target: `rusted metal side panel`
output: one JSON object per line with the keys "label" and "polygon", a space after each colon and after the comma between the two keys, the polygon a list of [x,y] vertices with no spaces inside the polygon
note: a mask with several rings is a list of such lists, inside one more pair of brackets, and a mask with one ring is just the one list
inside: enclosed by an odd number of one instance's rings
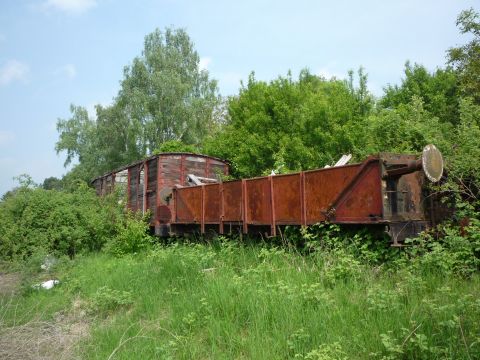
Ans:
{"label": "rusted metal side panel", "polygon": [[162,176],[158,179],[160,186],[160,192],[163,187],[172,187],[176,184],[184,185],[181,177],[181,155],[164,155],[166,156],[159,155],[159,172]]}
{"label": "rusted metal side panel", "polygon": [[221,180],[222,176],[227,175],[228,175],[228,167],[227,165],[216,160],[210,160],[208,164],[208,171],[205,177],[214,178],[218,180]]}
{"label": "rusted metal side panel", "polygon": [[232,181],[223,183],[223,202],[224,222],[238,222],[242,221],[242,181]]}
{"label": "rusted metal side panel", "polygon": [[328,210],[340,193],[351,181],[359,170],[361,163],[356,165],[324,169],[309,171],[304,173],[304,195],[305,203],[304,207],[305,211],[305,224],[310,225],[319,222],[325,221]]}
{"label": "rusted metal side panel", "polygon": [[[220,179],[221,174],[227,171],[228,165],[217,160],[206,157],[184,154],[167,154],[163,155],[159,155],[158,184],[158,196],[162,196],[177,185],[186,186],[186,174],[193,174],[202,177],[212,177]],[[187,213],[181,213],[186,209],[177,204],[177,211],[178,215],[176,219],[172,219],[171,215],[174,211],[174,201],[166,201],[161,198],[156,200],[158,204],[157,211],[157,222],[164,224],[177,221],[186,223]],[[214,222],[218,223],[220,221],[219,204],[219,196],[217,195],[216,203],[211,210],[209,204],[205,209],[205,222]],[[195,208],[195,214],[199,214],[196,221],[201,222],[202,208],[200,203],[199,208]],[[205,195],[208,199],[208,205],[213,197],[213,190],[207,189]],[[183,200],[184,189],[177,189],[179,201]],[[213,217],[216,211],[215,220]],[[221,173],[216,169],[221,169]],[[186,193],[190,193],[187,189]]]}
{"label": "rusted metal side panel", "polygon": [[148,192],[147,187],[148,189],[148,183],[149,171],[148,162],[144,162],[143,177],[143,183],[142,204],[142,210],[144,214],[147,210],[148,208]]}
{"label": "rusted metal side panel", "polygon": [[263,178],[250,179],[246,181],[246,220],[247,224],[258,225],[267,225],[272,223],[272,213],[270,189],[270,185],[269,178],[265,177]]}
{"label": "rusted metal side panel", "polygon": [[275,220],[276,224],[280,225],[293,224],[302,224],[302,207],[301,200],[302,202],[301,185],[301,177],[298,173],[296,174],[274,176],[272,177],[273,185],[273,198],[275,199],[274,204]]}
{"label": "rusted metal side panel", "polygon": [[370,223],[382,220],[382,213],[383,207],[381,185],[380,165],[378,161],[373,161],[368,163],[354,179],[354,183],[350,184],[347,191],[343,193],[341,197],[337,199],[333,205],[331,221],[339,223]]}
{"label": "rusted metal side panel", "polygon": [[200,223],[202,218],[202,189],[201,185],[196,187],[192,187],[179,189],[176,192],[176,223]]}
{"label": "rusted metal side panel", "polygon": [[276,229],[277,231],[276,224],[276,220],[275,203],[274,190],[273,181],[273,177],[269,175],[268,179],[270,188],[269,189],[270,202],[271,216],[271,220],[270,227],[271,225],[271,230],[270,232],[272,236],[276,236]]}
{"label": "rusted metal side panel", "polygon": [[219,209],[220,213],[219,232],[220,234],[224,234],[224,217],[225,219],[224,212],[224,190],[223,183],[219,183]]}
{"label": "rusted metal side panel", "polygon": [[128,190],[129,208],[133,211],[137,211],[138,209],[139,211],[137,202],[138,198],[138,192],[139,170],[139,165],[132,166],[134,167],[129,168],[129,185]]}
{"label": "rusted metal side panel", "polygon": [[158,190],[156,195],[157,199],[156,201],[157,205],[156,217],[154,219],[161,224],[167,224],[172,221],[173,203],[172,199],[164,198],[166,193],[167,195],[176,184],[181,184],[181,155],[172,155],[159,155],[158,160],[158,176],[157,180],[158,184]]}
{"label": "rusted metal side panel", "polygon": [[207,177],[207,173],[206,158],[193,156],[186,156],[184,161],[185,175],[191,174],[202,177]]}
{"label": "rusted metal side panel", "polygon": [[160,156],[155,159],[157,171],[156,177],[156,181],[155,206],[155,215],[153,218],[153,225],[155,226],[159,226],[160,224],[160,207],[161,205],[159,191],[160,193],[161,180],[162,182],[163,175],[161,171],[160,160]]}
{"label": "rusted metal side panel", "polygon": [[300,194],[301,214],[301,223],[299,223],[303,226],[307,226],[306,217],[306,210],[305,189],[305,174],[303,171],[299,173],[300,179]]}
{"label": "rusted metal side panel", "polygon": [[425,179],[423,174],[420,172],[415,172],[417,173],[406,174],[398,178],[391,178],[387,179],[382,182],[382,189],[384,193],[383,199],[384,215],[385,219],[391,221],[424,220],[426,220],[424,198],[422,192],[423,183]]}
{"label": "rusted metal side panel", "polygon": [[150,211],[152,215],[151,219],[154,221],[157,217],[157,208],[156,204],[157,186],[157,159],[152,159],[147,162],[147,166],[148,170],[147,174],[146,199],[146,210]]}
{"label": "rusted metal side panel", "polygon": [[247,212],[248,206],[248,198],[246,182],[247,180],[243,179],[242,181],[241,179],[242,189],[241,197],[242,211],[241,210],[242,218],[242,229],[243,233],[248,233],[248,210]]}
{"label": "rusted metal side panel", "polygon": [[221,217],[220,200],[220,184],[214,184],[210,185],[204,185],[204,219],[205,223],[219,223]]}
{"label": "rusted metal side panel", "polygon": [[145,188],[145,164],[143,163],[139,165],[137,182],[136,187],[137,185],[137,200],[136,209],[143,212],[144,210]]}

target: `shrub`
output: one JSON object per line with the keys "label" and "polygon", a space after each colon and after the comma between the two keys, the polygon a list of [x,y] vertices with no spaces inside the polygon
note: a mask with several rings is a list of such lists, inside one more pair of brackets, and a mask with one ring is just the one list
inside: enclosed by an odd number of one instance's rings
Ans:
{"label": "shrub", "polygon": [[475,218],[470,218],[470,224],[462,229],[452,224],[447,224],[440,227],[443,236],[437,239],[429,234],[422,234],[419,238],[406,240],[408,244],[413,245],[407,249],[407,255],[414,260],[414,265],[425,271],[439,271],[443,273],[452,273],[464,277],[468,277],[472,275],[480,269],[480,221]]}
{"label": "shrub", "polygon": [[89,303],[88,309],[90,313],[95,314],[106,314],[112,312],[121,307],[127,307],[133,304],[132,295],[129,291],[121,291],[109,288],[108,286],[100,287],[92,297]]}
{"label": "shrub", "polygon": [[148,214],[144,215],[138,212],[138,213],[127,211],[123,220],[116,223],[116,235],[110,239],[106,246],[106,251],[117,256],[128,254],[136,253],[143,250],[152,243],[152,237],[148,234],[149,226],[147,220],[150,216]]}
{"label": "shrub", "polygon": [[84,184],[80,184],[71,192],[52,190],[46,190],[29,186],[21,186],[7,196],[0,204],[0,259],[7,260],[23,260],[37,253],[53,254],[57,256],[66,255],[73,257],[79,253],[99,250],[115,230],[115,223],[121,214],[114,197],[101,198],[97,197],[94,191]]}

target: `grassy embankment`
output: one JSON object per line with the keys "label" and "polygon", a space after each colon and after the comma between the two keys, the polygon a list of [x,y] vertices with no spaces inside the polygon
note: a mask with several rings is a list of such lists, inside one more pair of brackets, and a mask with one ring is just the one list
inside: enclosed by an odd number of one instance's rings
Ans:
{"label": "grassy embankment", "polygon": [[0,304],[0,326],[7,329],[29,322],[34,318],[47,322],[61,314],[84,312],[89,324],[89,335],[81,339],[76,351],[80,357],[90,359],[146,359],[151,358],[200,359],[204,358],[227,359],[278,359],[455,358],[480,359],[480,279],[477,274],[467,280],[440,272],[404,265],[387,269],[383,266],[366,265],[343,253],[320,253],[305,255],[283,249],[270,249],[257,245],[240,246],[227,241],[214,245],[177,245],[159,248],[140,254],[118,258],[103,254],[79,257],[73,262],[66,262],[54,271],[63,284],[49,291],[25,290],[14,298],[2,298]]}

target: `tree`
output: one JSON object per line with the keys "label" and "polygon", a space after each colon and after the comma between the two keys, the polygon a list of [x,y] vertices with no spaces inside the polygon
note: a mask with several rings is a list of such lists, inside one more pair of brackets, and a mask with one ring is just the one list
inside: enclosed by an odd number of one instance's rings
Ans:
{"label": "tree", "polygon": [[216,81],[209,79],[207,70],[199,70],[199,54],[193,49],[193,45],[184,29],[176,30],[168,29],[163,33],[157,30],[146,36],[144,50],[142,56],[135,58],[131,66],[127,66],[124,71],[124,78],[117,101],[129,120],[132,126],[139,128],[143,133],[139,139],[139,144],[143,153],[150,152],[164,142],[171,140],[180,140],[187,144],[200,144],[212,125],[212,113],[218,101]]}
{"label": "tree", "polygon": [[290,74],[286,77],[281,77],[269,83],[257,81],[252,72],[246,86],[242,87],[238,96],[230,98],[228,106],[228,122],[220,133],[206,141],[204,149],[209,154],[231,160],[234,168],[235,175],[245,177],[269,173],[273,170],[283,172],[318,167],[335,162],[342,153],[351,152],[355,147],[359,136],[357,130],[358,123],[372,109],[371,97],[366,89],[366,76],[360,71],[361,85],[359,89],[353,88],[353,81],[326,80],[303,70],[297,80],[293,80]]}
{"label": "tree", "polygon": [[413,66],[407,61],[405,65],[405,77],[402,81],[401,85],[388,85],[384,90],[385,93],[379,102],[380,107],[394,109],[403,104],[404,105],[411,103],[414,96],[422,100],[424,109],[444,123],[448,123],[457,124],[459,120],[459,98],[456,73],[450,68],[442,69],[438,69],[431,73],[423,66],[415,63]]}
{"label": "tree", "polygon": [[99,138],[96,132],[96,121],[89,119],[87,110],[85,108],[71,104],[70,109],[72,116],[69,120],[58,119],[57,124],[57,130],[60,134],[57,142],[55,148],[57,152],[66,151],[67,155],[64,166],[67,166],[77,159],[79,163],[76,172],[80,172],[85,175],[80,177],[85,180],[94,175],[99,166],[98,151]]}
{"label": "tree", "polygon": [[443,123],[429,112],[425,108],[422,98],[413,94],[411,101],[406,104],[399,104],[395,109],[382,109],[368,117],[365,121],[364,126],[366,130],[364,134],[366,142],[361,150],[361,155],[366,156],[370,154],[381,152],[414,153],[420,153],[425,145],[433,143],[440,147],[446,155],[450,147],[449,141],[451,138],[455,127],[449,123]]}
{"label": "tree", "polygon": [[49,178],[45,178],[43,184],[42,183],[42,188],[46,190],[63,190],[63,185],[62,180],[55,177],[47,177]]}
{"label": "tree", "polygon": [[131,65],[125,67],[120,91],[111,106],[96,106],[96,119],[90,119],[85,108],[71,105],[71,118],[66,120],[58,119],[57,128],[60,134],[56,147],[57,152],[67,151],[66,166],[77,158],[79,162],[74,171],[76,175],[85,180],[148,155],[167,141],[176,140],[186,144],[198,145],[215,126],[215,112],[219,99],[216,81],[209,79],[208,71],[199,69],[200,58],[186,32],[181,29],[166,29],[164,33],[157,29],[145,37],[144,49],[141,56],[135,58]]}
{"label": "tree", "polygon": [[454,67],[458,74],[461,89],[464,95],[472,97],[478,105],[480,102],[480,15],[471,8],[461,12],[457,18],[456,23],[459,27],[462,34],[471,34],[474,38],[464,46],[450,48],[448,51],[448,62]]}

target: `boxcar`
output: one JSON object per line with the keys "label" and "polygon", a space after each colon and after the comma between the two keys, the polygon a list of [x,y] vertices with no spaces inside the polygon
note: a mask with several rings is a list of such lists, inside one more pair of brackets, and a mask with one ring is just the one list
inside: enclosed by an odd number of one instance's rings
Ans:
{"label": "boxcar", "polygon": [[187,185],[187,175],[192,174],[199,177],[220,180],[223,175],[228,175],[229,169],[228,162],[214,157],[189,153],[162,153],[133,163],[103,175],[93,180],[92,184],[95,188],[98,195],[103,195],[112,191],[113,187],[125,190],[127,201],[127,207],[133,211],[140,211],[145,212],[149,210],[151,214],[151,225],[157,235],[165,236],[169,235],[174,207],[172,199],[172,189],[176,186]]}

